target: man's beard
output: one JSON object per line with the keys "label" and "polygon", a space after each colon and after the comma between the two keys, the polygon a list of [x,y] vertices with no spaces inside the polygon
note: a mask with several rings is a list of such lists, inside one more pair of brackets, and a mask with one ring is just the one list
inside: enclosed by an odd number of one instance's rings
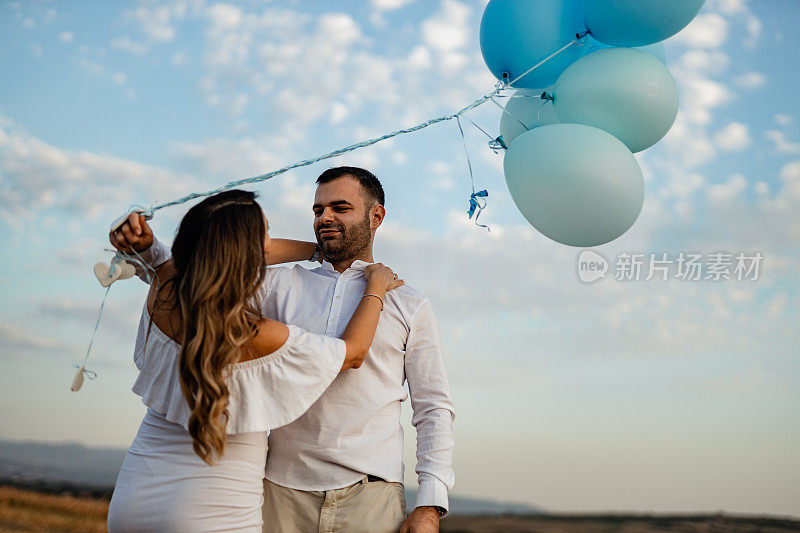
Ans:
{"label": "man's beard", "polygon": [[[335,223],[325,226],[321,226],[317,228],[317,241],[322,248],[325,260],[332,263],[344,262],[356,258],[369,248],[371,236],[369,216],[367,215],[360,223],[350,226]],[[335,237],[322,239],[318,232],[324,229],[334,229],[340,231]]]}

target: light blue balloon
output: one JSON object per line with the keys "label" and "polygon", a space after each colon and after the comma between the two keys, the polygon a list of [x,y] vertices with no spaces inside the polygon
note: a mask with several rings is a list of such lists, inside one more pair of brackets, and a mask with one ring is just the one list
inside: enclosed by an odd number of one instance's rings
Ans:
{"label": "light blue balloon", "polygon": [[704,4],[704,0],[584,0],[585,23],[593,38],[612,46],[641,46],[662,41],[676,34],[691,22]]}
{"label": "light blue balloon", "polygon": [[509,145],[516,137],[525,132],[540,126],[558,123],[559,121],[555,113],[552,101],[540,99],[540,95],[546,90],[542,89],[535,90],[519,89],[509,98],[501,115],[500,132],[505,142]]}
{"label": "light blue balloon", "polygon": [[[491,0],[484,11],[480,28],[480,42],[484,60],[494,76],[501,80],[506,73],[510,82],[574,39],[576,33],[585,31],[579,0]],[[530,88],[546,87],[553,84],[566,67],[586,53],[586,46],[572,46],[548,61],[514,84],[515,87]]]}
{"label": "light blue balloon", "polygon": [[563,244],[579,247],[590,247],[605,244],[624,234],[634,224],[642,209],[644,198],[644,180],[638,162],[624,144],[610,134],[590,126],[575,124],[555,124],[536,128],[517,137],[505,153],[504,166],[506,181],[513,200],[522,214],[536,229],[549,238]]}
{"label": "light blue balloon", "polygon": [[[666,56],[666,51],[663,42],[658,42],[652,44],[634,48],[648,53],[660,60],[663,64],[667,65]],[[611,48],[611,46],[596,40],[590,36],[587,36],[586,44],[589,53],[603,49]]]}
{"label": "light blue balloon", "polygon": [[678,89],[675,81],[667,68],[650,54],[631,48],[611,48],[591,53],[573,64],[559,77],[553,91],[555,112],[561,122],[590,125],[606,131],[617,137],[634,153],[650,147],[666,135],[676,119],[678,110]]}

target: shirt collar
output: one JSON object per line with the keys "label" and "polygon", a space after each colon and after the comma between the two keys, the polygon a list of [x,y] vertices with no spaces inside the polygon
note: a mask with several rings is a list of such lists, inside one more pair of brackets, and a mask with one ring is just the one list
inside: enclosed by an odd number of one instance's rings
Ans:
{"label": "shirt collar", "polygon": [[[361,260],[355,260],[348,269],[347,269],[341,274],[346,274],[350,272],[357,273],[363,273],[364,269],[368,266],[375,263],[368,262]],[[322,270],[334,273],[339,274],[334,268],[332,264],[324,259],[321,266]]]}

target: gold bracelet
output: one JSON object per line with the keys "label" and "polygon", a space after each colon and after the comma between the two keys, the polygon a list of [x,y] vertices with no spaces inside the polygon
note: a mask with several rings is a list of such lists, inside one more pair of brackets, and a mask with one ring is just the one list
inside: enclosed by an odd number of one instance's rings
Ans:
{"label": "gold bracelet", "polygon": [[362,300],[365,297],[369,296],[373,296],[377,298],[381,301],[381,310],[383,310],[384,306],[384,300],[379,295],[372,293],[367,293],[362,296]]}

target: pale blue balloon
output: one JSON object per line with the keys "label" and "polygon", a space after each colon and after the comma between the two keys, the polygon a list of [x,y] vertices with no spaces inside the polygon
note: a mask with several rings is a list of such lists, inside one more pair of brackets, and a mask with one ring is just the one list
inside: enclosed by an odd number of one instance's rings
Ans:
{"label": "pale blue balloon", "polygon": [[519,89],[509,98],[501,115],[500,133],[508,146],[516,137],[525,132],[540,126],[558,123],[559,121],[555,113],[552,101],[540,99],[540,95],[546,90],[542,89],[535,90]]}
{"label": "pale blue balloon", "polygon": [[[666,51],[663,42],[658,42],[652,44],[634,48],[648,53],[660,60],[663,64],[667,65],[666,56]],[[596,40],[590,36],[586,36],[586,44],[589,53],[603,49],[611,48],[611,46]]]}
{"label": "pale blue balloon", "polygon": [[[576,34],[585,30],[582,13],[579,0],[491,0],[484,11],[480,28],[480,43],[484,59],[491,73],[500,80],[506,75],[510,82],[574,39]],[[531,88],[545,87],[553,84],[566,67],[586,53],[586,48],[582,46],[571,46],[515,83],[514,87]]]}
{"label": "pale blue balloon", "polygon": [[506,181],[513,200],[522,214],[535,228],[547,237],[562,244],[579,247],[599,246],[615,239],[623,234],[633,225],[642,209],[644,198],[644,181],[641,169],[635,157],[617,138],[599,129],[579,124],[555,124],[536,128],[517,137],[505,153],[504,168]]}
{"label": "pale blue balloon", "polygon": [[677,116],[679,100],[676,82],[665,65],[649,54],[632,48],[609,48],[591,53],[570,66],[559,78],[553,90],[555,112],[561,122],[590,125],[606,131],[617,137],[634,153],[650,147],[664,137],[672,126]]}
{"label": "pale blue balloon", "polygon": [[585,23],[592,36],[599,41],[615,46],[641,46],[662,41],[676,34],[691,22],[704,4],[704,0],[584,0],[584,11]]}

